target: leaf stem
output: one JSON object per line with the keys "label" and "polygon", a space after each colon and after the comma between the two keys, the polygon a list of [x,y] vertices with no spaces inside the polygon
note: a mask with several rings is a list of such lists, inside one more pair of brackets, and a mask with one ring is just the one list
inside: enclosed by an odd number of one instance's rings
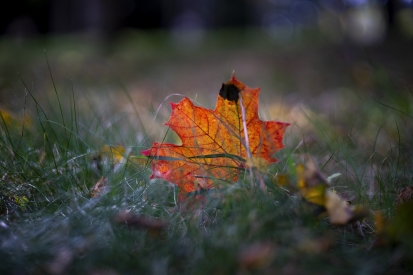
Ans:
{"label": "leaf stem", "polygon": [[[251,153],[249,145],[249,139],[247,127],[246,118],[246,111],[243,102],[242,96],[239,97],[240,103],[242,116],[242,120],[244,133],[245,141],[245,145],[248,159],[250,160],[251,164],[253,164],[252,154]],[[254,185],[254,175],[256,175],[258,180],[260,189],[264,192],[265,192],[265,185],[263,180],[261,176],[255,167],[250,166],[249,169],[250,170],[251,184]]]}

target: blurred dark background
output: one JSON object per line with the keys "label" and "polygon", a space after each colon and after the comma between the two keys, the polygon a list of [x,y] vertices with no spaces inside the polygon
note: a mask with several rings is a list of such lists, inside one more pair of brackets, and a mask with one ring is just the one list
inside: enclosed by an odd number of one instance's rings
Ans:
{"label": "blurred dark background", "polygon": [[150,1],[134,0],[21,0],[9,1],[0,11],[0,35],[18,39],[48,34],[89,34],[106,39],[110,39],[125,29],[165,29],[175,33],[192,33],[191,39],[200,39],[204,31],[226,28],[248,28],[253,27],[265,29],[276,40],[288,40],[299,34],[302,29],[318,29],[336,39],[346,37],[360,44],[376,44],[380,42],[393,32],[409,39],[413,37],[413,0],[244,0],[240,1],[232,0],[200,0],[196,1],[184,0],[154,0]]}
{"label": "blurred dark background", "polygon": [[[286,103],[295,106],[299,100],[308,104],[310,99],[324,112],[333,106],[331,96],[349,90],[362,94],[376,96],[394,94],[406,88],[413,90],[413,0],[200,0],[196,1],[184,0],[20,0],[10,2],[0,10],[0,106],[20,111],[27,87],[21,81],[29,83],[34,91],[47,99],[53,96],[55,88],[51,76],[51,72],[60,92],[81,91],[82,95],[90,91],[90,98],[108,114],[111,107],[120,110],[130,103],[119,100],[119,92],[125,87],[136,101],[143,104],[142,111],[150,101],[157,108],[165,97],[174,94],[196,94],[199,102],[215,102],[217,86],[228,79],[233,71],[245,83],[252,87],[259,86],[268,93],[261,96],[268,106],[274,106],[283,95]],[[113,98],[96,95],[113,93]],[[147,120],[154,118],[151,112]],[[276,113],[269,117],[279,117]],[[101,102],[106,97],[107,103]]]}

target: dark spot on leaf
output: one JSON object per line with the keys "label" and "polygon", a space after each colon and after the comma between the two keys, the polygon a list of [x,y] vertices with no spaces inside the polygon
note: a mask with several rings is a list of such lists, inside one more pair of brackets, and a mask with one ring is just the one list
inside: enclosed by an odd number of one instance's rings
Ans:
{"label": "dark spot on leaf", "polygon": [[235,85],[231,84],[222,84],[222,86],[220,90],[219,95],[225,99],[230,100],[228,101],[233,101],[237,102],[239,98],[239,90]]}

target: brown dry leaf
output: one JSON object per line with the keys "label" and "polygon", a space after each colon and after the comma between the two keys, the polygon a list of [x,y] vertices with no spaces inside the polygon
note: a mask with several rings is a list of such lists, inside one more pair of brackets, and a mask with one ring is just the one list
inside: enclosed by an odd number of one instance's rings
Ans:
{"label": "brown dry leaf", "polygon": [[378,211],[376,212],[374,212],[374,218],[375,222],[376,234],[380,234],[383,233],[385,226],[387,223],[387,221],[384,216],[382,212]]}
{"label": "brown dry leaf", "polygon": [[326,203],[326,198],[325,194],[328,187],[328,183],[324,176],[317,170],[312,162],[308,162],[306,167],[302,164],[298,164],[296,167],[297,180],[297,184],[300,192],[304,199],[309,202],[320,206],[325,207]]}
{"label": "brown dry leaf", "polygon": [[256,242],[246,247],[241,250],[238,256],[238,260],[239,264],[242,269],[261,269],[267,267],[275,257],[275,245],[270,242]]}
{"label": "brown dry leaf", "polygon": [[98,197],[99,196],[108,191],[108,179],[104,176],[102,176],[92,188],[91,191],[91,197],[94,198]]}
{"label": "brown dry leaf", "polygon": [[411,201],[413,200],[413,186],[407,186],[400,190],[400,191],[398,194],[396,199],[396,203],[399,205],[406,202]]}
{"label": "brown dry leaf", "polygon": [[132,213],[129,211],[125,210],[116,214],[114,218],[115,222],[122,224],[125,224],[131,227],[139,229],[147,230],[148,233],[153,236],[158,236],[162,230],[163,230],[169,225],[167,221],[162,220]]}
{"label": "brown dry leaf", "polygon": [[329,189],[329,185],[327,179],[317,170],[312,162],[307,162],[307,167],[301,164],[297,165],[296,169],[297,173],[298,188],[299,188],[301,194],[306,201],[325,208],[328,214],[331,223],[335,225],[343,225],[362,219],[368,215],[368,212],[366,208],[362,206],[351,206],[335,192]]}
{"label": "brown dry leaf", "polygon": [[375,223],[376,235],[377,239],[375,241],[375,246],[382,246],[386,244],[387,244],[386,236],[385,235],[385,231],[388,225],[388,220],[385,218],[383,213],[379,211],[375,212],[374,213],[374,219]]}
{"label": "brown dry leaf", "polygon": [[100,154],[102,158],[106,158],[113,161],[114,166],[115,165],[119,163],[125,163],[127,158],[126,155],[128,150],[123,146],[121,145],[109,146],[111,145],[105,145],[100,149]]}
{"label": "brown dry leaf", "polygon": [[297,187],[296,182],[291,175],[287,174],[277,173],[276,175],[268,174],[268,179],[289,195],[294,196],[298,191]]}
{"label": "brown dry leaf", "polygon": [[286,187],[290,185],[290,181],[289,180],[288,175],[284,174],[277,174],[276,177],[276,184],[283,187]]}
{"label": "brown dry leaf", "polygon": [[12,112],[4,110],[5,109],[0,109],[0,125],[4,125],[2,124],[4,123],[6,127],[11,128],[15,128],[17,129],[21,127],[24,123],[25,127],[31,126],[31,122],[30,118],[26,117],[24,117],[24,119],[19,118],[17,115],[12,113]]}
{"label": "brown dry leaf", "polygon": [[127,148],[121,145],[108,145],[106,144],[100,149],[98,154],[94,158],[93,160],[96,161],[99,167],[103,161],[107,161],[113,165],[115,172],[121,164],[132,164],[140,166],[144,165],[149,161],[146,157],[139,155],[140,156],[133,155],[132,148]]}
{"label": "brown dry leaf", "polygon": [[325,195],[326,197],[326,204],[325,206],[327,210],[331,223],[337,225],[344,225],[364,218],[368,215],[368,211],[365,207],[358,205],[353,206],[348,204],[348,202],[344,200],[340,197],[334,192],[330,190],[327,190]]}

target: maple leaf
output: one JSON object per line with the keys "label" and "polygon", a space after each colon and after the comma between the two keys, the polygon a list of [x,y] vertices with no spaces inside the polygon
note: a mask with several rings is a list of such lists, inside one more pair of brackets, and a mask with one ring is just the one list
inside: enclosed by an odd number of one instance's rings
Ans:
{"label": "maple leaf", "polygon": [[182,141],[182,145],[154,142],[151,148],[144,150],[142,154],[152,159],[152,173],[151,178],[162,178],[179,186],[182,192],[191,192],[201,188],[214,188],[214,184],[220,185],[219,181],[228,182],[236,181],[241,170],[249,166],[265,166],[277,161],[272,155],[283,146],[282,141],[285,130],[289,124],[275,121],[260,121],[258,114],[258,102],[259,88],[253,89],[246,86],[233,75],[227,83],[223,83],[219,93],[215,109],[211,110],[194,105],[191,100],[186,97],[177,104],[171,103],[172,111],[171,118],[164,124],[174,130]]}

